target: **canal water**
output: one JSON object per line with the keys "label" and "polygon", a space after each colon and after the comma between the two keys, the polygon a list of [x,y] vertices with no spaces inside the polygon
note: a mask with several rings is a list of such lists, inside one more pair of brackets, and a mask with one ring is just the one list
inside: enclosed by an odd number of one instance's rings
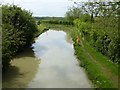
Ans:
{"label": "canal water", "polygon": [[80,67],[78,62],[74,55],[74,48],[72,44],[72,41],[69,35],[62,31],[49,30],[41,35],[37,38],[36,37],[35,43],[32,44],[32,49],[28,49],[24,52],[21,54],[17,55],[15,59],[12,60],[11,65],[12,65],[7,72],[3,74],[3,88],[91,88],[92,86],[85,73],[83,69],[83,68]]}
{"label": "canal water", "polygon": [[69,38],[69,35],[62,31],[49,30],[38,37],[33,45],[32,45],[35,56],[36,57],[39,59],[41,59],[41,61],[39,65],[38,70],[35,76],[31,82],[29,83],[28,88],[64,88],[90,88],[91,86],[85,73],[81,67],[80,68],[78,62],[76,59],[74,55],[74,49],[73,47],[71,38]]}

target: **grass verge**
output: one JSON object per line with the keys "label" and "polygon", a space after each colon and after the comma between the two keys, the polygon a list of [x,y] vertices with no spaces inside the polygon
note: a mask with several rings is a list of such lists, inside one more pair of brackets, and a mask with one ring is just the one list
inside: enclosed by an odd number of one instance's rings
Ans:
{"label": "grass verge", "polygon": [[118,64],[113,63],[110,59],[98,52],[91,46],[90,47],[89,43],[87,43],[84,39],[83,42],[85,46],[87,51],[92,54],[93,57],[100,63],[109,69],[114,75],[118,76]]}
{"label": "grass verge", "polygon": [[[118,88],[118,86],[112,82],[112,79],[108,78],[104,72],[99,65],[98,65],[92,60],[90,60],[92,59],[88,57],[87,52],[89,51],[90,55],[91,53],[94,58],[95,56],[96,61],[97,59],[99,64],[100,63],[104,65],[105,65],[105,67],[107,67],[114,75],[118,75],[117,72],[118,74],[117,70],[118,71],[117,65],[116,65],[113,63],[109,62],[107,58],[99,53],[100,52],[97,52],[89,45],[84,41],[83,40],[86,49],[82,48],[82,47],[75,43],[74,46],[75,54],[78,59],[79,61],[80,59],[80,66],[84,68],[85,68],[85,70],[89,78],[92,82],[95,88]],[[88,51],[86,51],[87,49]],[[104,60],[104,64],[103,63]],[[115,72],[112,72],[113,71]]]}
{"label": "grass verge", "polygon": [[35,36],[37,37],[44,32],[50,29],[46,27],[47,26],[41,25],[36,26],[38,27],[38,31]]}

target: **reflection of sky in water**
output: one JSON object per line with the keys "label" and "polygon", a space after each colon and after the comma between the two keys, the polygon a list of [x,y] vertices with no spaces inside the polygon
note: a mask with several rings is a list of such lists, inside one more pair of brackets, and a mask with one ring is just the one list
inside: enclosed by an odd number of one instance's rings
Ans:
{"label": "reflection of sky in water", "polygon": [[71,48],[72,45],[68,43],[66,43],[65,39],[66,33],[65,33],[61,31],[56,31],[50,30],[44,33],[40,36],[39,36],[37,41],[36,39],[36,42],[31,46],[36,48],[32,49],[35,51],[35,56],[39,58],[42,58],[40,57],[44,54],[42,53],[47,53],[45,52],[51,48],[54,49],[56,48],[60,48],[62,50],[63,49],[68,50],[72,50],[68,48]]}
{"label": "reflection of sky in water", "polygon": [[73,45],[69,43],[67,43],[65,39],[66,35],[66,33],[62,31],[54,31],[50,30],[46,32],[48,33],[43,33],[43,34],[39,36],[35,43],[33,45],[35,55],[37,58],[41,58],[41,63],[39,64],[39,68],[35,78],[33,80],[29,85],[28,87],[31,88],[63,88],[67,87],[72,88],[87,88],[91,87],[88,80],[87,79],[85,74],[81,68],[80,68],[78,63],[74,56],[74,52]]}

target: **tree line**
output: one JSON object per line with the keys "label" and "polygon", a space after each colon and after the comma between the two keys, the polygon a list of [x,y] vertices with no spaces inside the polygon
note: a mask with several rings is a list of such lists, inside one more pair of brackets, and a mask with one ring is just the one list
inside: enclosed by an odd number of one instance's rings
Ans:
{"label": "tree line", "polygon": [[52,19],[47,19],[49,20],[39,20],[37,24],[40,25],[38,24],[45,23],[56,24],[69,25],[73,25],[73,22],[72,22],[65,20]]}
{"label": "tree line", "polygon": [[63,17],[33,17],[37,20],[43,20],[50,19],[54,19],[63,20],[65,18]]}

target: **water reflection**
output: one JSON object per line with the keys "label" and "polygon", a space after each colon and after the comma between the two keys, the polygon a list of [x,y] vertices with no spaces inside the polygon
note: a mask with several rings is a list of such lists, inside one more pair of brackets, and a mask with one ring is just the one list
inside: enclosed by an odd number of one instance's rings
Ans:
{"label": "water reflection", "polygon": [[71,39],[70,33],[66,32],[67,33],[65,37],[65,39],[68,43],[73,44],[72,37]]}
{"label": "water reflection", "polygon": [[[48,33],[44,33],[40,36],[38,38],[34,44],[33,43],[34,53],[37,58],[41,58],[41,63],[39,64],[39,68],[35,77],[32,81],[32,82],[29,83],[28,87],[31,88],[90,88],[91,86],[86,76],[84,71],[78,65],[78,63],[74,56],[74,51],[73,46],[71,43],[67,43],[65,39],[66,37],[66,33],[62,31],[56,31],[50,30],[46,32]],[[68,41],[72,42],[69,40],[68,40]]]}
{"label": "water reflection", "polygon": [[27,85],[32,79],[35,75],[38,67],[39,60],[37,60],[34,56],[34,54],[31,48],[26,49],[23,53],[21,53],[18,55],[16,57],[11,63],[11,65],[7,71],[3,73],[2,78],[3,79],[2,82],[2,87],[5,88],[26,88]]}

